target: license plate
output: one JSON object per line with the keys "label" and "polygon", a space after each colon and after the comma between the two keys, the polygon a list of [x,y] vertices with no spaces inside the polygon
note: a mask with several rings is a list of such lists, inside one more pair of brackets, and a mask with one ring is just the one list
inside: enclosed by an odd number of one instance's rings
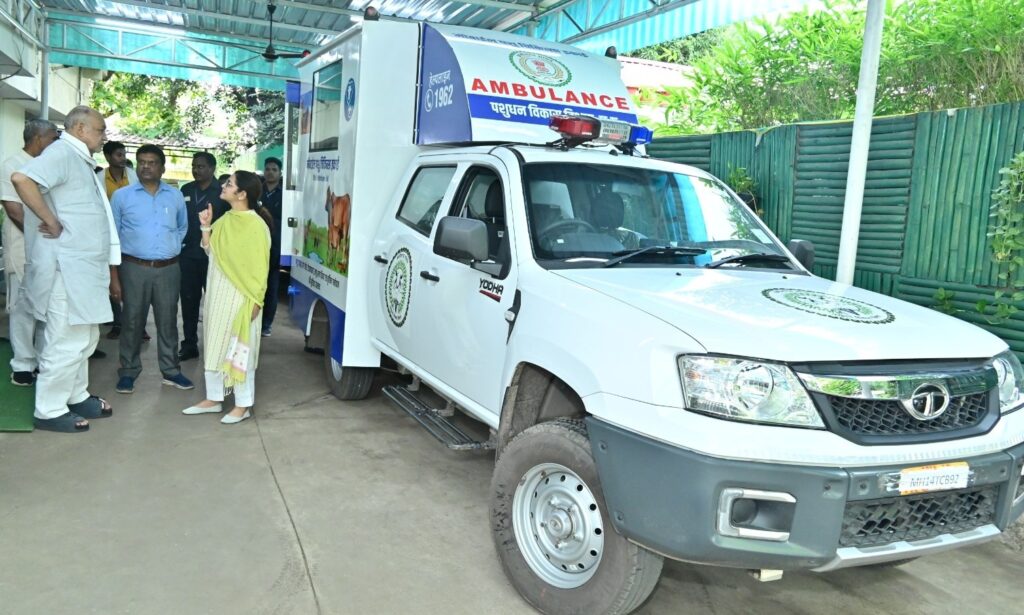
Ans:
{"label": "license plate", "polygon": [[937,464],[904,469],[900,473],[898,486],[900,495],[904,495],[967,488],[969,479],[970,469],[967,462],[954,462],[956,463]]}

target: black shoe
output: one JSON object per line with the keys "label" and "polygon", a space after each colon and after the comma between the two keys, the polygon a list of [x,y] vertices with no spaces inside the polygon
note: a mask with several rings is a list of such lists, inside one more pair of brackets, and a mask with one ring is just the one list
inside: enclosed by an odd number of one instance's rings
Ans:
{"label": "black shoe", "polygon": [[113,326],[106,336],[106,339],[112,340],[119,339],[120,334],[121,330],[120,326]]}
{"label": "black shoe", "polygon": [[33,386],[36,381],[36,377],[35,373],[26,371],[22,371],[18,372],[11,372],[10,382],[15,385],[24,387]]}
{"label": "black shoe", "polygon": [[93,354],[88,358],[93,359],[102,359],[107,357],[107,354],[103,351],[99,349],[96,349]]}
{"label": "black shoe", "polygon": [[182,348],[179,353],[178,357],[180,361],[185,361],[198,358],[200,356],[198,349],[194,348]]}

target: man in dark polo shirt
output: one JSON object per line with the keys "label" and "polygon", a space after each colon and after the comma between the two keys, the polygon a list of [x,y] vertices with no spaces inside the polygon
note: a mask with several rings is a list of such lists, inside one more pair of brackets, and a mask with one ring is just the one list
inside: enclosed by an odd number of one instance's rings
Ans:
{"label": "man in dark polo shirt", "polygon": [[178,360],[183,361],[199,357],[198,340],[198,327],[200,304],[207,277],[208,257],[200,246],[201,235],[198,214],[212,204],[216,221],[229,207],[220,197],[222,186],[215,178],[216,158],[208,152],[198,152],[193,156],[192,173],[195,180],[180,187],[186,202],[188,230],[183,241],[180,261],[181,277],[180,293],[183,327],[183,338]]}
{"label": "man in dark polo shirt", "polygon": [[270,214],[273,221],[273,228],[271,228],[271,245],[269,274],[262,319],[262,335],[266,337],[271,335],[273,322],[275,317],[278,299],[281,253],[282,213],[282,161],[275,157],[268,157],[264,164],[264,182],[261,200],[262,204]]}

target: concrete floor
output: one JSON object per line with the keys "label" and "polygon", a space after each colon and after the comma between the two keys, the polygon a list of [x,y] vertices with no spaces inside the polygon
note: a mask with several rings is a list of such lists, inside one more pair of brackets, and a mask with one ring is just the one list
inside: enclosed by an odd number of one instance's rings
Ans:
{"label": "concrete floor", "polygon": [[[133,395],[116,394],[116,342],[100,342],[110,357],[92,362],[92,391],[115,405],[114,418],[94,421],[89,434],[0,434],[0,614],[387,613],[532,613],[505,579],[493,550],[486,518],[492,454],[449,452],[376,393],[367,401],[344,404],[329,396],[322,379],[320,357],[302,353],[302,335],[286,323],[282,312],[273,337],[265,340],[258,377],[256,418],[236,426],[221,426],[216,416],[183,417],[179,411],[202,398],[202,391],[184,392],[161,386],[152,341],[144,354],[144,372]],[[761,585],[741,571],[667,563],[659,588],[641,613],[796,614],[1024,612],[1019,584],[1024,575],[1024,555],[996,542],[971,549],[933,556],[896,570],[853,569],[829,574],[789,574],[780,582]],[[198,362],[186,362],[185,374],[199,382]]]}

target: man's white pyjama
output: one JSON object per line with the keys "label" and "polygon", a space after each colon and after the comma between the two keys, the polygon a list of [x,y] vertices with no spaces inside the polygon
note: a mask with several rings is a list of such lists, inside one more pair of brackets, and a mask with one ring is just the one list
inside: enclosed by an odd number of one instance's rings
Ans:
{"label": "man's white pyjama", "polygon": [[68,412],[68,404],[80,403],[88,398],[88,360],[96,348],[99,338],[99,327],[95,324],[70,325],[69,320],[69,307],[67,290],[61,272],[57,270],[47,306],[43,347],[39,359],[39,374],[36,384],[35,417],[41,419],[54,419]]}

